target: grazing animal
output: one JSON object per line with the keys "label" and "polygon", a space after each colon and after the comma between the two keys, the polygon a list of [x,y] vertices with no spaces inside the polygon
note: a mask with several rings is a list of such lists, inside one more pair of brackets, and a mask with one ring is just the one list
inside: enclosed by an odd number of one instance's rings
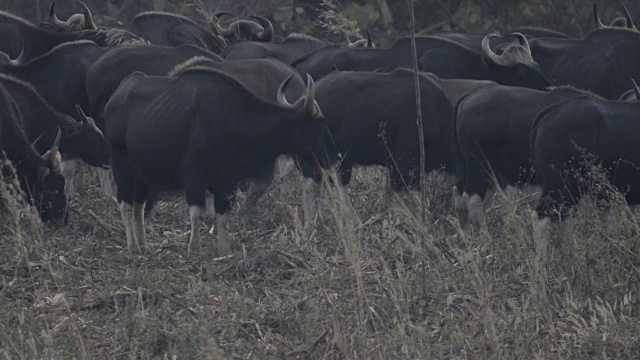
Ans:
{"label": "grazing animal", "polygon": [[[14,99],[1,83],[0,86],[0,158],[11,161],[16,171],[15,175],[19,179],[20,186],[28,201],[37,208],[42,221],[53,221],[62,224],[68,220],[67,199],[64,189],[65,185],[64,177],[60,172],[60,165],[58,153],[58,148],[60,141],[60,133],[56,138],[51,148],[42,158],[31,145],[23,130],[22,118]],[[5,182],[10,171],[6,168],[0,171],[0,175]]]}
{"label": "grazing animal", "polygon": [[[162,46],[168,46],[191,45],[200,47],[219,54],[225,46],[225,41],[217,34],[204,28],[189,18],[175,14],[163,12],[144,12],[139,14],[128,24],[110,25],[98,28],[87,6],[80,1],[83,8],[83,14],[75,14],[66,22],[56,21],[55,11],[52,4],[49,16],[52,25],[64,33],[68,32],[75,33],[70,25],[81,23],[83,28],[95,29],[106,38],[107,36],[112,37],[119,31],[125,36],[129,37],[133,34],[155,45]],[[77,21],[71,21],[74,16]]]}
{"label": "grazing animal", "polygon": [[[316,97],[339,149],[344,156],[340,168],[340,180],[343,185],[349,184],[354,166],[380,165],[388,168],[392,190],[399,191],[415,188],[419,180],[420,158],[416,117],[414,72],[404,69],[398,69],[390,73],[338,72],[326,76],[317,83]],[[452,125],[452,106],[440,87],[427,76],[420,74],[420,83],[426,152],[425,167],[429,171],[443,168],[447,171],[453,171],[451,139]],[[315,204],[309,198],[318,192],[318,184],[313,182],[313,173],[302,167],[305,178],[305,226],[314,219],[317,211]]]}
{"label": "grazing animal", "polygon": [[495,187],[492,178],[495,174],[499,186],[504,187],[508,185],[535,183],[533,175],[529,142],[533,121],[540,110],[555,103],[581,96],[599,98],[597,95],[570,87],[556,87],[546,91],[510,87],[494,84],[481,87],[466,93],[458,102],[454,110],[454,144],[457,149],[456,154],[463,163],[463,175],[459,178],[453,193],[462,224],[466,222],[467,213],[472,224],[477,227],[484,226],[483,205],[491,196],[487,193]]}
{"label": "grazing animal", "polygon": [[535,168],[542,190],[542,194],[534,215],[534,238],[540,252],[546,251],[551,222],[558,221],[573,206],[578,203],[583,193],[594,190],[584,186],[592,165],[585,162],[585,155],[590,154],[598,165],[604,170],[610,182],[622,192],[629,204],[640,204],[640,149],[638,145],[640,141],[640,103],[630,102],[607,101],[588,97],[579,97],[546,108],[539,113],[534,122],[531,137],[531,146]]}
{"label": "grazing animal", "polygon": [[[495,83],[491,81],[481,80],[447,79],[442,79],[431,73],[423,73],[422,76],[425,76],[437,85],[447,97],[451,108],[455,105],[459,98],[468,91],[476,88],[482,86]],[[286,194],[288,191],[286,179],[295,168],[293,161],[288,160],[279,162],[279,181],[281,185],[281,193]],[[317,188],[314,188],[312,181],[308,181],[304,188],[305,208],[309,206],[314,206],[311,203],[313,196],[314,198],[313,191],[317,192]],[[461,172],[461,169],[456,169],[456,173]],[[309,222],[305,221],[305,225]]]}
{"label": "grazing animal", "polygon": [[232,196],[238,183],[245,179],[258,177],[267,164],[273,164],[278,156],[285,154],[301,157],[305,161],[327,167],[336,163],[340,157],[315,99],[314,82],[309,79],[305,96],[292,105],[285,100],[283,91],[290,79],[285,80],[278,91],[279,105],[264,101],[244,85],[225,73],[205,67],[188,67],[170,77],[155,77],[136,72],[124,80],[105,108],[106,134],[111,147],[113,170],[118,187],[118,197],[127,235],[128,251],[138,251],[146,246],[144,231],[144,205],[151,187],[185,189],[189,207],[192,232],[189,244],[189,255],[198,250],[200,241],[199,229],[203,221],[206,190],[214,194],[218,237],[218,251],[221,256],[231,252],[227,229]]}
{"label": "grazing animal", "polygon": [[[285,91],[286,98],[297,99],[303,95],[305,88],[304,82],[294,69],[274,59],[260,59],[242,60],[231,62],[223,62],[213,61],[205,57],[195,57],[179,65],[166,75],[173,76],[182,72],[187,68],[202,66],[223,72],[237,80],[261,99],[274,104],[278,103],[277,95],[279,88],[283,81],[292,76]],[[253,179],[253,184],[241,209],[241,214],[252,210],[273,181],[273,166],[268,163],[265,168],[259,172],[260,176]],[[155,203],[159,194],[152,194],[147,201],[145,210],[149,212]],[[286,158],[281,158],[278,162],[281,169],[289,163]],[[281,182],[281,190],[287,191],[285,184]]]}
{"label": "grazing animal", "polygon": [[[479,53],[457,43],[437,37],[416,37],[417,52],[421,69],[433,73],[442,78],[454,78],[484,80],[492,80],[503,84],[541,89],[550,85],[531,57],[527,42],[523,35],[516,34],[520,44],[509,46],[502,55],[496,55],[488,44],[495,35],[487,35],[482,42],[483,53]],[[309,73],[316,79],[329,73],[335,68],[341,71],[372,71],[379,69],[383,72],[388,72],[400,67],[412,67],[410,38],[402,38],[389,48],[385,49],[347,49],[334,46],[326,47],[295,61],[292,65],[301,73]]]}
{"label": "grazing animal", "polygon": [[[76,104],[80,105],[82,109],[90,109],[87,96],[86,79],[88,69],[95,61],[105,54],[108,50],[100,47],[90,41],[77,41],[59,45],[47,53],[41,56],[26,62],[3,62],[0,58],[0,73],[8,74],[31,84],[46,101],[57,111],[68,114],[76,114]],[[91,112],[89,116],[95,116]]]}
{"label": "grazing animal", "polygon": [[[55,47],[63,43],[79,40],[91,40],[102,46],[106,45],[106,39],[105,34],[92,30],[86,30],[70,33],[59,33],[40,28],[24,19],[8,13],[0,11],[0,32],[2,36],[0,39],[0,51],[8,54],[11,58],[15,58],[22,53],[24,58],[28,60],[37,57],[46,53]],[[24,48],[25,39],[29,40]]]}
{"label": "grazing animal", "polygon": [[617,99],[630,88],[629,77],[636,78],[640,77],[640,64],[637,60],[640,56],[640,33],[634,30],[619,28],[595,29],[582,39],[531,39],[530,44],[532,56],[549,79],[556,85],[570,85],[593,92],[608,99]]}
{"label": "grazing animal", "polygon": [[70,196],[73,192],[73,178],[75,167],[75,161],[80,160],[91,166],[106,169],[110,169],[109,150],[108,145],[101,131],[97,127],[92,119],[87,117],[78,105],[77,110],[80,121],[76,121],[70,116],[54,110],[40,95],[33,86],[25,82],[7,75],[0,75],[0,84],[11,94],[16,110],[21,114],[23,131],[30,141],[40,138],[35,149],[41,152],[47,151],[40,145],[53,143],[57,131],[61,130],[61,143],[59,151],[64,161],[62,165],[63,174],[66,179],[66,193]]}

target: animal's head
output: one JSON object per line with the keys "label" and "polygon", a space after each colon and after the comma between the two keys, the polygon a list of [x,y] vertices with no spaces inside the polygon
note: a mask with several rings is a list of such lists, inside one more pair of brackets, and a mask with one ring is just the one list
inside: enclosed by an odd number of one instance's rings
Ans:
{"label": "animal's head", "polygon": [[244,20],[237,20],[233,22],[226,28],[222,27],[220,24],[220,18],[226,15],[231,15],[231,13],[226,11],[217,11],[210,18],[210,25],[213,32],[227,39],[241,39],[259,41],[269,42],[272,40],[274,33],[274,29],[272,24],[268,19],[263,16],[248,16],[256,21]]}
{"label": "animal's head", "polygon": [[[76,104],[76,108],[80,122],[74,128],[71,134],[65,140],[65,149],[79,155],[78,156],[90,166],[99,167],[106,169],[110,168],[110,154],[107,142],[101,130],[96,125],[93,119],[85,115],[80,106]],[[68,120],[76,122],[72,118]]]}
{"label": "animal's head", "polygon": [[518,44],[514,44],[507,47],[501,55],[497,55],[490,47],[490,39],[498,35],[490,34],[485,37],[482,42],[482,51],[483,55],[488,61],[487,63],[493,75],[493,80],[503,85],[524,87],[528,88],[541,90],[551,85],[549,81],[542,72],[539,66],[533,59],[528,41],[525,36],[520,33],[511,33],[510,35],[518,38]]}
{"label": "animal's head", "polygon": [[287,85],[293,79],[294,75],[289,76],[281,85],[278,91],[277,98],[280,106],[296,110],[296,118],[292,125],[292,142],[293,152],[298,155],[306,162],[318,165],[325,169],[334,166],[341,158],[340,152],[328,127],[327,123],[315,98],[314,82],[310,75],[307,74],[307,85],[305,93],[302,97],[293,104],[288,102],[285,95]]}
{"label": "animal's head", "polygon": [[52,221],[57,224],[64,224],[68,221],[67,202],[67,197],[64,190],[65,184],[65,180],[60,170],[61,161],[61,157],[58,150],[61,136],[60,130],[59,130],[53,145],[42,157],[43,161],[38,163],[35,179],[27,179],[33,204],[37,209],[43,222]]}
{"label": "animal's head", "polygon": [[78,13],[71,15],[67,21],[63,21],[58,18],[55,12],[55,1],[52,2],[48,16],[48,21],[40,24],[41,27],[54,32],[69,32],[85,30],[96,30],[97,28],[91,12],[86,4],[82,1],[78,0],[78,4],[82,7],[83,14]]}

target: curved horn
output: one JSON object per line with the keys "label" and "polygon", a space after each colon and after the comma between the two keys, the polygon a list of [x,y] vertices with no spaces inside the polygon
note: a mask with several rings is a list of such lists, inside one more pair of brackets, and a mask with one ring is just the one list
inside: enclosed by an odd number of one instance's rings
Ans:
{"label": "curved horn", "polygon": [[626,27],[630,29],[634,29],[636,28],[634,24],[631,16],[626,6],[624,5],[622,5],[624,14],[626,21]]}
{"label": "curved horn", "polygon": [[86,4],[82,1],[81,0],[77,0],[79,4],[82,8],[83,9],[84,19],[83,28],[85,29],[96,30],[97,28],[90,10]]}
{"label": "curved horn", "polygon": [[78,104],[76,104],[76,110],[78,113],[78,117],[80,118],[80,122],[90,125],[92,127],[97,129],[96,122],[91,118],[86,115],[85,114],[83,110],[82,112],[82,107]]}
{"label": "curved horn", "polygon": [[31,145],[34,149],[36,145],[39,140],[43,137],[44,133],[44,132],[40,134],[31,144]]}
{"label": "curved horn", "polygon": [[[229,37],[234,35],[237,33],[236,32],[233,26],[230,26],[226,29],[216,23],[216,25],[215,25],[221,35],[225,37]],[[230,25],[232,25],[236,24],[235,22]]]}
{"label": "curved horn", "polygon": [[633,89],[637,100],[640,101],[640,88],[639,88],[637,83],[636,82],[632,77],[631,80],[633,84]]}
{"label": "curved horn", "polygon": [[350,40],[347,34],[343,30],[342,34],[343,33],[345,41],[345,46],[350,48],[353,47],[353,43]]}
{"label": "curved horn", "polygon": [[293,105],[287,101],[285,93],[287,87],[291,80],[294,78],[295,74],[293,74],[283,81],[278,90],[277,95],[277,101],[279,105],[288,108],[294,108],[294,105]]}
{"label": "curved horn", "polygon": [[597,9],[597,3],[594,3],[593,9],[593,13],[595,25],[597,29],[599,29],[608,28],[602,22],[599,17]]}
{"label": "curved horn", "polygon": [[12,60],[10,60],[11,65],[18,66],[24,64],[26,61],[26,57],[27,57],[26,53],[27,45],[27,38],[26,36],[23,40],[23,46],[20,53],[16,59]]}
{"label": "curved horn", "polygon": [[227,29],[225,29],[216,22],[214,24],[217,30],[222,36],[227,37],[235,36],[242,37],[243,34],[255,34],[259,32],[263,32],[264,28],[256,22],[245,20],[236,20],[229,25]]}
{"label": "curved horn", "polygon": [[274,30],[273,25],[266,17],[262,16],[250,16],[248,17],[254,19],[263,27],[263,31],[259,34],[256,34],[256,38],[261,41],[268,42],[272,40],[274,34]]}
{"label": "curved horn", "polygon": [[361,48],[366,46],[366,44],[367,40],[364,39],[360,39],[353,43],[352,43],[351,47],[354,48]]}
{"label": "curved horn", "polygon": [[80,120],[83,123],[91,124],[91,119],[86,116],[86,115],[79,104],[75,104],[75,107]]}
{"label": "curved horn", "polygon": [[530,55],[531,53],[531,51],[530,46],[527,39],[522,33],[516,32],[511,32],[513,33],[508,34],[517,38],[521,46],[523,46]]}
{"label": "curved horn", "polygon": [[485,56],[489,58],[492,61],[497,64],[504,64],[505,62],[504,58],[501,56],[496,55],[494,51],[491,49],[490,44],[490,40],[495,37],[497,37],[497,35],[493,34],[488,34],[483,38],[481,46],[483,52]]}
{"label": "curved horn", "polygon": [[369,30],[370,29],[365,29],[366,37],[367,41],[366,46],[368,48],[375,48],[375,45],[372,40],[371,34]]}
{"label": "curved horn", "polygon": [[315,85],[313,79],[311,75],[307,74],[307,88],[304,103],[304,107],[310,115],[315,116],[318,114],[318,110],[315,99]]}
{"label": "curved horn", "polygon": [[232,15],[232,13],[227,11],[215,11],[212,16],[218,19],[226,15]]}
{"label": "curved horn", "polygon": [[58,19],[56,14],[55,13],[55,2],[54,0],[51,4],[49,12],[49,22],[52,24],[57,28],[63,30],[68,28],[69,24],[68,22],[65,22]]}
{"label": "curved horn", "polygon": [[47,159],[52,168],[55,169],[59,167],[60,165],[58,159],[58,152],[61,136],[61,131],[59,127],[57,133],[54,143],[48,153]]}

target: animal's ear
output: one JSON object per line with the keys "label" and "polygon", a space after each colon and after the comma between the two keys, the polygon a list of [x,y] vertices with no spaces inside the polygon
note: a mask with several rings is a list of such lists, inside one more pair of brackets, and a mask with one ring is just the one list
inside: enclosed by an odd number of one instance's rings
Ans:
{"label": "animal's ear", "polygon": [[367,42],[366,47],[369,48],[377,48],[372,40],[371,34],[368,28],[366,31],[365,29]]}
{"label": "animal's ear", "polygon": [[315,100],[315,85],[313,80],[311,76],[307,73],[307,87],[306,94],[304,102],[304,108],[311,116],[315,118],[320,115],[320,110],[316,101]]}

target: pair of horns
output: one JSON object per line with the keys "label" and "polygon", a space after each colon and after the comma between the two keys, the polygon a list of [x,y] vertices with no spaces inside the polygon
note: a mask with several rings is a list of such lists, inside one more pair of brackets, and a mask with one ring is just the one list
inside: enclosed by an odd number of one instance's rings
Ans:
{"label": "pair of horns", "polygon": [[59,29],[64,30],[75,24],[81,25],[83,29],[93,30],[97,29],[97,28],[91,13],[87,5],[81,0],[76,0],[82,8],[84,14],[74,14],[66,21],[61,21],[55,13],[55,1],[53,1],[50,7],[49,16],[49,22]]}
{"label": "pair of horns", "polygon": [[[486,56],[496,64],[506,66],[511,64],[515,61],[509,58],[504,55],[509,49],[508,47],[503,53],[503,55],[498,55],[492,50],[490,46],[490,42],[492,38],[499,37],[495,34],[489,34],[483,38],[481,46],[483,52],[485,56]],[[523,47],[527,53],[530,58],[531,56],[531,50],[528,41],[524,35],[518,32],[513,32],[507,35],[515,37],[518,41],[519,45]]]}
{"label": "pair of horns", "polygon": [[365,30],[366,35],[366,39],[361,39],[356,41],[352,43],[345,32],[344,34],[346,46],[349,48],[358,48],[362,47],[371,48],[375,48],[375,44],[373,43],[371,35],[369,29]]}
{"label": "pair of horns", "polygon": [[596,28],[601,29],[615,27],[625,27],[629,29],[636,29],[630,14],[628,10],[625,5],[622,5],[624,16],[624,24],[620,18],[614,19],[609,26],[603,24],[598,14],[597,8],[597,4],[595,2],[593,8],[594,20]]}
{"label": "pair of horns", "polygon": [[272,24],[265,16],[250,16],[248,17],[257,21],[241,20],[237,20],[231,23],[226,29],[221,26],[218,21],[220,18],[226,15],[233,15],[229,12],[225,11],[216,11],[212,17],[212,23],[218,33],[225,37],[229,37],[247,32],[251,33],[251,36],[260,41],[268,42],[272,40],[274,33],[274,29]]}
{"label": "pair of horns", "polygon": [[319,108],[315,100],[315,85],[313,80],[311,76],[307,73],[307,82],[306,93],[299,99],[293,104],[289,103],[286,97],[285,92],[287,87],[290,82],[296,75],[292,74],[285,80],[283,82],[280,86],[277,93],[277,100],[278,104],[284,107],[289,108],[297,108],[302,101],[307,112],[313,116],[317,116],[319,112]]}

